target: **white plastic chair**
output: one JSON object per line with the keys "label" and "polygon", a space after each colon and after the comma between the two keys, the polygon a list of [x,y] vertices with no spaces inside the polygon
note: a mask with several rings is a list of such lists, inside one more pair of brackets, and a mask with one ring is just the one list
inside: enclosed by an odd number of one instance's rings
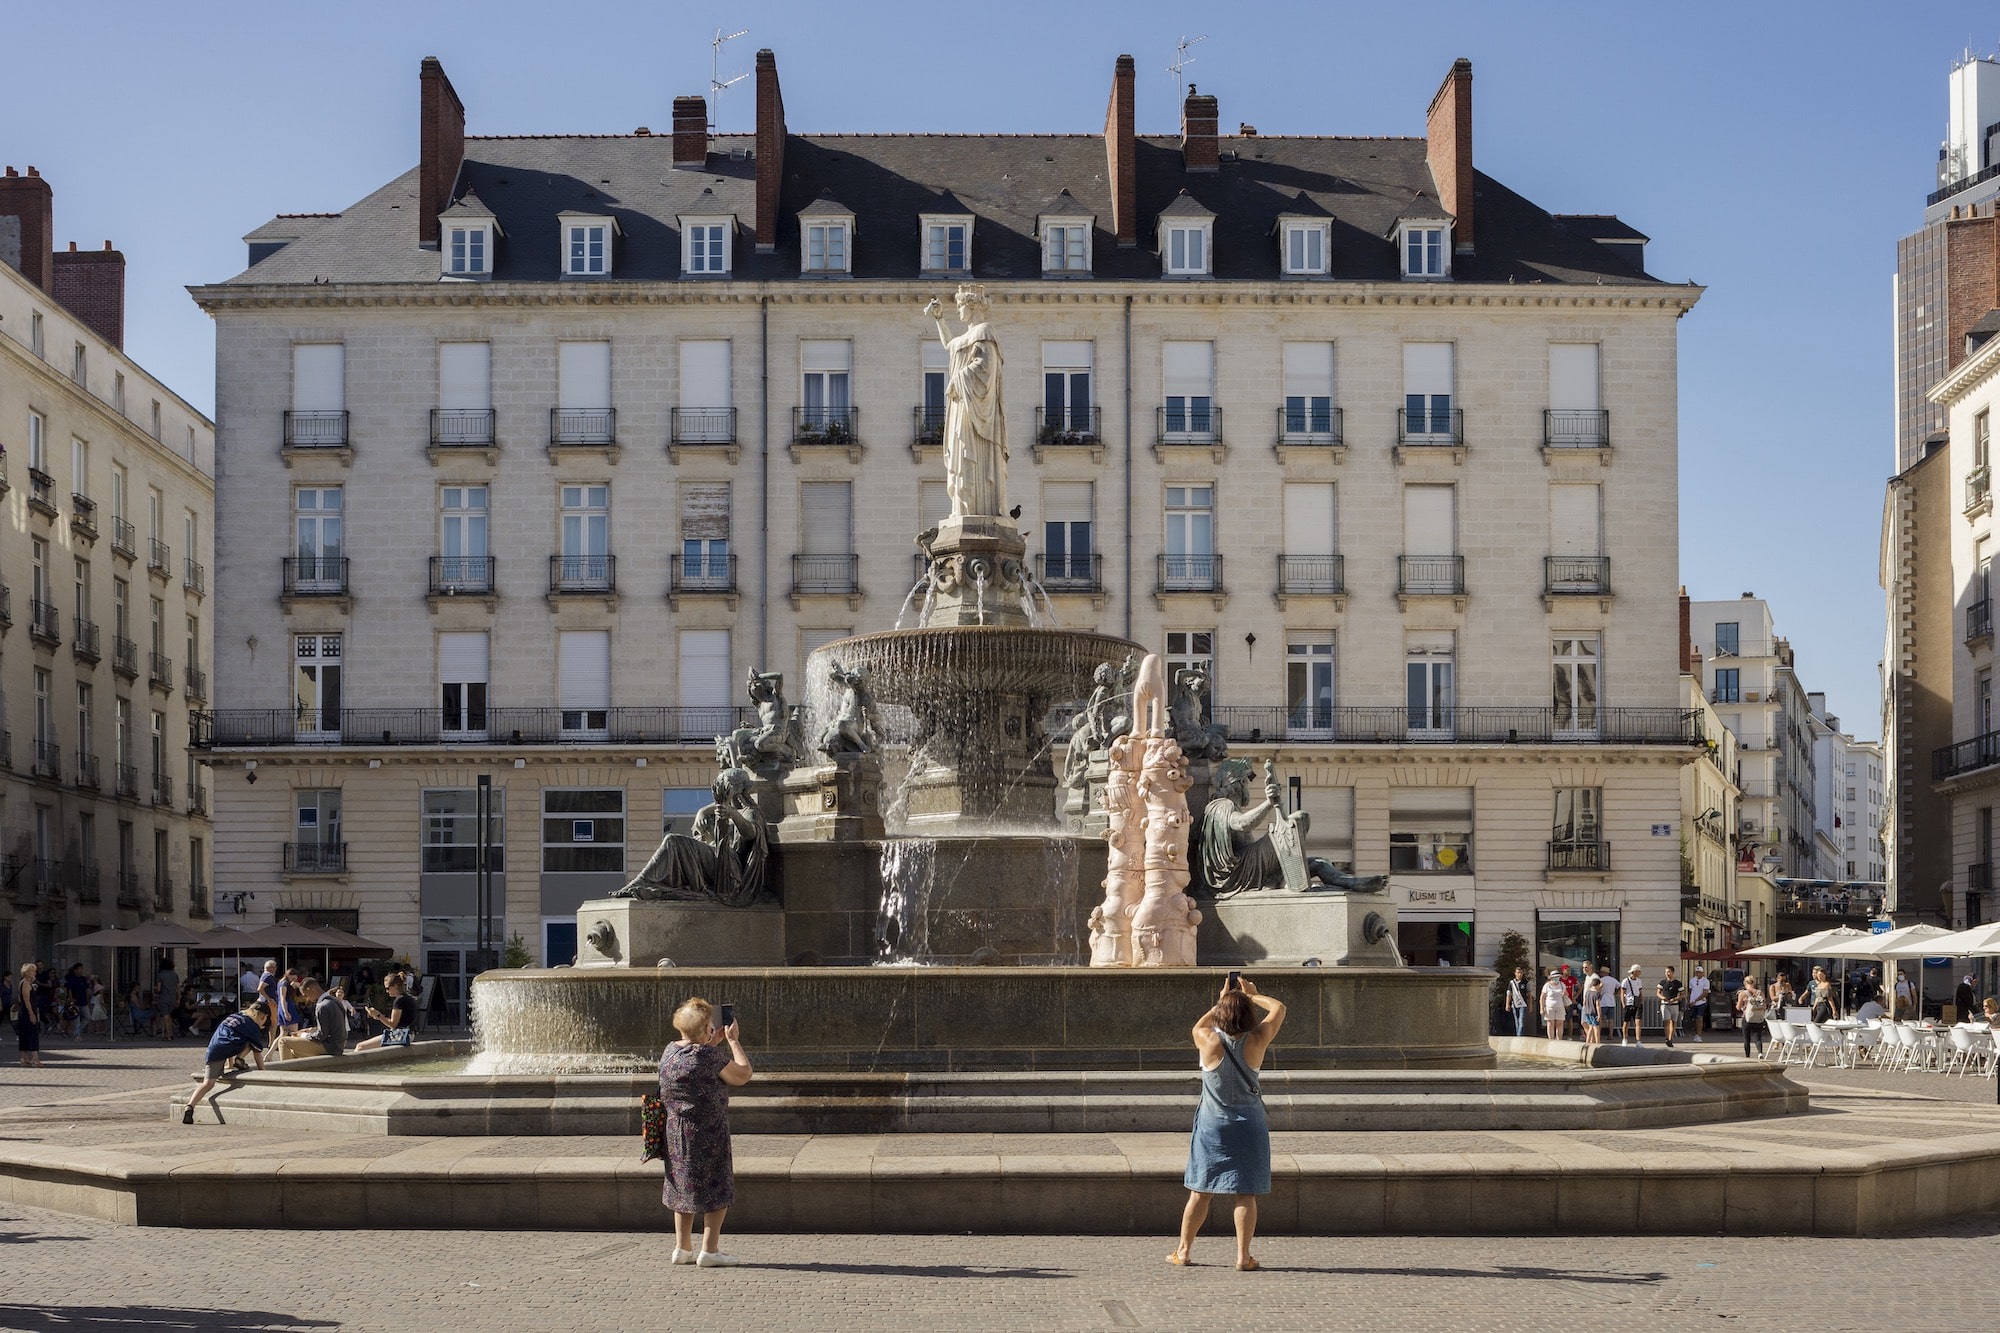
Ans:
{"label": "white plastic chair", "polygon": [[1854,1029],[1850,1034],[1850,1067],[1856,1067],[1864,1057],[1872,1063],[1876,1062],[1883,1033],[1879,1025],[1871,1022]]}
{"label": "white plastic chair", "polygon": [[1833,1067],[1844,1067],[1844,1045],[1838,1033],[1827,1029],[1815,1022],[1808,1021],[1806,1028],[1808,1039],[1808,1046],[1805,1064],[1807,1068],[1816,1067],[1821,1056],[1830,1056]]}
{"label": "white plastic chair", "polygon": [[1955,1072],[1962,1076],[1971,1063],[1973,1048],[1972,1033],[1962,1026],[1954,1026],[1947,1031],[1949,1046],[1943,1053],[1941,1072],[1948,1074]]}
{"label": "white plastic chair", "polygon": [[1784,1019],[1772,1017],[1766,1020],[1769,1036],[1766,1051],[1767,1057],[1780,1064],[1788,1062],[1795,1035],[1792,1025]]}

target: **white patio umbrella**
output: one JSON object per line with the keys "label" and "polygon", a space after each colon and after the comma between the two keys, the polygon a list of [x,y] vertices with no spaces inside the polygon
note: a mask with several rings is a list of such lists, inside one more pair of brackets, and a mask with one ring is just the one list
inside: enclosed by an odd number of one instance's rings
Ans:
{"label": "white patio umbrella", "polygon": [[[1937,954],[1933,941],[1953,933],[1943,927],[1920,923],[1876,934],[1863,934],[1858,938],[1833,945],[1823,951],[1824,956],[1848,959],[1890,960],[1914,955],[1900,951],[1915,947],[1915,957]],[[1895,1017],[1896,1001],[1895,986],[1893,982],[1888,986],[1890,1015]]]}
{"label": "white patio umbrella", "polygon": [[1897,958],[1931,956],[1954,957],[2000,957],[2000,923],[1993,923],[1962,931],[1939,935],[1927,940],[1914,940],[1885,951],[1884,956]]}
{"label": "white patio umbrella", "polygon": [[1857,939],[1871,938],[1867,932],[1844,925],[1826,930],[1749,949],[1738,951],[1743,956],[1808,958],[1829,956],[1829,947]]}

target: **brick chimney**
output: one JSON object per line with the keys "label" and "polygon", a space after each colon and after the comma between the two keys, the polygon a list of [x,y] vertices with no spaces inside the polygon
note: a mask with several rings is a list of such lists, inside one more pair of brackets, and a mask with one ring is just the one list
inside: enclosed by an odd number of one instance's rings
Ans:
{"label": "brick chimney", "polygon": [[122,351],[125,301],[126,259],[107,239],[100,251],[79,251],[73,241],[67,250],[53,255],[53,296],[101,337]]}
{"label": "brick chimney", "polygon": [[1184,168],[1191,172],[1206,172],[1219,170],[1219,101],[1214,95],[1201,95],[1192,83],[1184,102],[1182,128]]}
{"label": "brick chimney", "polygon": [[1460,58],[1456,60],[1429,106],[1426,135],[1427,159],[1441,205],[1455,217],[1454,244],[1458,253],[1474,253],[1475,190],[1472,145],[1472,69],[1470,59]]}
{"label": "brick chimney", "polygon": [[25,177],[10,165],[0,179],[0,257],[40,288],[53,294],[53,224],[52,189],[34,166],[27,167]]}
{"label": "brick chimney", "polygon": [[1963,216],[1953,216],[1946,223],[1946,347],[1948,368],[1954,368],[1966,358],[1966,331],[2000,303],[2000,218],[1991,210],[1982,215],[1976,207]]}
{"label": "brick chimney", "polygon": [[787,134],[778,75],[773,51],[767,48],[758,51],[755,58],[756,92],[756,194],[755,243],[757,251],[767,254],[775,250],[777,240],[778,212],[782,188],[784,151]]}
{"label": "brick chimney", "polygon": [[420,143],[419,226],[420,244],[434,245],[440,243],[440,215],[449,204],[464,156],[465,109],[437,58],[425,56],[420,67]]}
{"label": "brick chimney", "polygon": [[1679,641],[1681,672],[1699,674],[1701,659],[1692,642],[1691,625],[1691,601],[1684,585],[1681,585],[1678,597]]}
{"label": "brick chimney", "polygon": [[708,146],[708,122],[706,98],[699,95],[675,96],[672,106],[673,167],[701,169],[706,165]]}
{"label": "brick chimney", "polygon": [[1113,225],[1118,245],[1136,246],[1138,238],[1136,194],[1135,103],[1136,76],[1134,58],[1128,54],[1117,57],[1104,130],[1109,182],[1113,208]]}

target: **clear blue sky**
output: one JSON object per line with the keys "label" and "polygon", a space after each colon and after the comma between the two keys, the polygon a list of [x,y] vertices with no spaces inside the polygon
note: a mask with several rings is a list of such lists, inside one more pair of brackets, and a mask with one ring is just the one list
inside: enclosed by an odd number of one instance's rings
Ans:
{"label": "clear blue sky", "polygon": [[[9,86],[0,158],[39,167],[55,186],[57,244],[116,242],[129,258],[128,350],[201,408],[213,403],[212,328],[182,289],[241,270],[243,234],[278,212],[338,210],[415,163],[418,60],[439,55],[466,103],[471,133],[624,132],[667,128],[672,95],[707,90],[715,29],[750,31],[723,50],[723,77],[748,70],[757,46],[777,51],[790,125],[801,131],[1100,131],[1114,56],[1137,56],[1141,132],[1171,132],[1178,122],[1169,65],[1178,37],[1205,34],[1188,76],[1220,98],[1225,128],[1247,120],[1267,133],[1422,134],[1426,103],[1454,56],[1475,62],[1476,158],[1481,169],[1554,212],[1615,212],[1651,236],[1650,270],[1710,288],[1681,326],[1682,578],[1695,598],[1764,595],[1798,652],[1800,673],[1860,736],[1877,736],[1882,613],[1876,561],[1883,482],[1893,467],[1889,301],[1895,239],[1917,227],[1945,122],[1946,71],[1957,52],[2000,46],[2000,8],[1980,3],[1467,3],[1433,0],[1419,11],[1376,4],[777,4],[523,4],[164,5],[115,0],[94,8],[81,42],[77,14],[59,5],[24,6],[9,17]],[[723,96],[722,129],[750,128],[749,81]]]}

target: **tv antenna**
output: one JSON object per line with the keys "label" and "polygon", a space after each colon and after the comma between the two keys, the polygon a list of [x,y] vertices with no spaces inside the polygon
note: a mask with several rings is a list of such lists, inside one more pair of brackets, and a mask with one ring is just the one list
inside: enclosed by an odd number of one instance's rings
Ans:
{"label": "tv antenna", "polygon": [[1167,72],[1176,78],[1178,87],[1177,104],[1185,101],[1187,86],[1184,72],[1187,67],[1195,62],[1196,58],[1188,54],[1191,48],[1207,39],[1206,34],[1190,38],[1183,34],[1178,43],[1176,49],[1176,61],[1167,67]]}
{"label": "tv antenna", "polygon": [[720,133],[720,121],[719,108],[721,95],[726,89],[748,77],[748,71],[725,81],[719,79],[719,56],[722,46],[729,41],[749,34],[747,29],[725,35],[719,27],[712,42],[710,99],[711,131]]}

